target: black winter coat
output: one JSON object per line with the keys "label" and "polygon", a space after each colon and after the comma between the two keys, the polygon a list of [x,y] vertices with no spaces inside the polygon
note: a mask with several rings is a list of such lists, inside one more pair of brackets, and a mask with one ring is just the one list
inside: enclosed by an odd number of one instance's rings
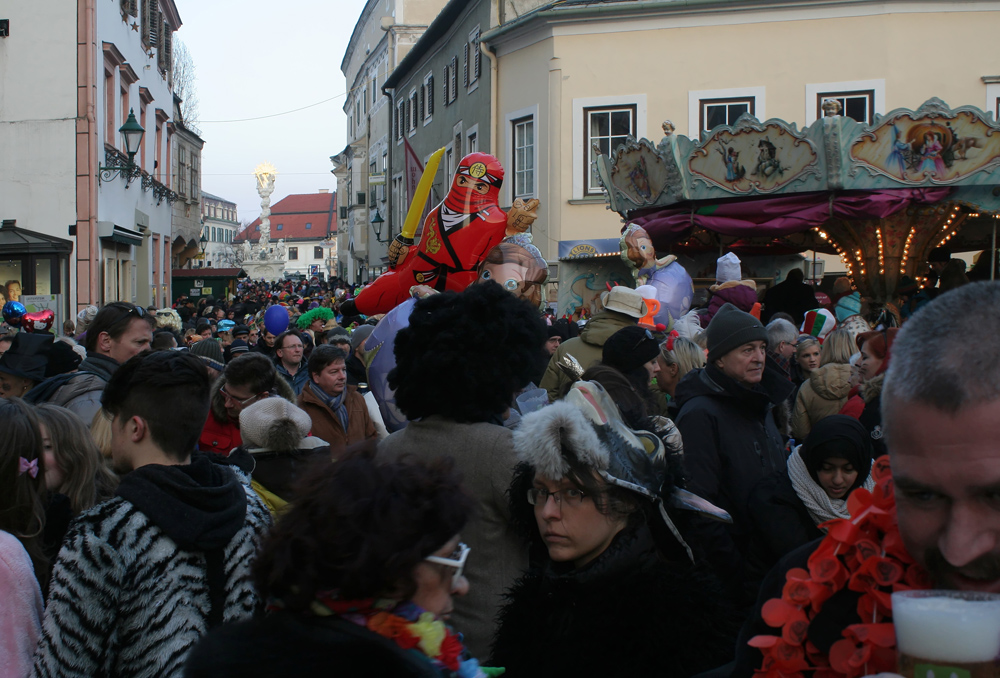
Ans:
{"label": "black winter coat", "polygon": [[751,548],[748,560],[750,577],[759,581],[782,557],[800,547],[823,536],[822,532],[816,525],[786,474],[765,477],[752,491],[748,506],[752,525]]}
{"label": "black winter coat", "polygon": [[681,678],[718,666],[733,657],[736,624],[732,609],[722,595],[721,588],[712,576],[685,563],[670,564],[659,558],[647,527],[622,531],[603,554],[579,571],[550,561],[530,571],[513,586],[498,617],[499,624],[489,665],[506,667],[509,678],[552,678],[556,676],[599,676],[606,678],[660,675]]}
{"label": "black winter coat", "polygon": [[773,474],[787,474],[784,442],[774,420],[772,408],[787,399],[795,386],[774,368],[766,367],[761,383],[752,389],[743,386],[710,364],[685,376],[677,388],[676,395],[680,408],[676,423],[683,437],[688,489],[729,512],[734,522],[730,525],[703,518],[693,520],[689,533],[692,545],[702,551],[721,579],[733,588],[733,594],[742,591],[741,602],[749,607],[756,598],[756,591],[744,589],[748,574],[746,562],[749,552],[752,525],[747,509],[751,491],[763,478]]}
{"label": "black winter coat", "polygon": [[279,676],[341,676],[353,678],[441,678],[432,665],[412,653],[404,651],[391,641],[354,624],[334,617],[319,618],[282,611],[251,621],[222,626],[210,632],[194,647],[186,660],[185,678],[275,678]]}

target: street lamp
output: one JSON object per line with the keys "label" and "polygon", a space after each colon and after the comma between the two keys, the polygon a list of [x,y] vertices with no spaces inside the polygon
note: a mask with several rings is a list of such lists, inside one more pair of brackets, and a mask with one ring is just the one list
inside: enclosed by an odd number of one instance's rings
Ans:
{"label": "street lamp", "polygon": [[204,232],[203,232],[199,242],[201,254],[201,267],[205,267],[205,253],[207,246],[208,242],[209,242]]}
{"label": "street lamp", "polygon": [[371,219],[371,223],[376,237],[376,241],[382,243],[390,242],[391,238],[387,237],[384,241],[381,237],[382,226],[385,222],[385,221],[380,214],[377,208],[376,208]]}
{"label": "street lamp", "polygon": [[141,175],[141,168],[134,164],[134,158],[140,148],[144,133],[143,127],[139,124],[134,115],[134,109],[130,109],[129,115],[126,121],[119,129],[126,149],[127,159],[123,161],[119,155],[106,155],[106,162],[110,163],[108,167],[99,167],[100,172],[99,176],[102,181],[109,181],[117,175],[123,177],[126,181],[126,187],[136,178]]}

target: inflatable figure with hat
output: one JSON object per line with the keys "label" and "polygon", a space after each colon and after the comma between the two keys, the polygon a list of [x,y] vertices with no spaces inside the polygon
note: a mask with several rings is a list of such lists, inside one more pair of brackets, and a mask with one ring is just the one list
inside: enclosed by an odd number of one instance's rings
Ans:
{"label": "inflatable figure with hat", "polygon": [[659,306],[652,313],[652,322],[648,325],[669,327],[689,311],[694,293],[692,278],[672,254],[657,260],[650,237],[642,227],[632,223],[624,231],[620,240],[621,255],[624,262],[632,269],[635,276],[637,288],[643,288],[644,298],[654,301],[650,306]]}
{"label": "inflatable figure with hat", "polygon": [[411,203],[402,231],[390,245],[389,254],[390,271],[380,276],[351,300],[345,301],[341,308],[345,315],[386,313],[410,297],[410,288],[419,285],[427,285],[439,291],[461,291],[476,279],[478,266],[490,250],[508,236],[526,231],[535,219],[539,201],[534,199],[526,203],[518,198],[507,214],[498,205],[500,189],[505,173],[497,158],[484,153],[470,153],[460,161],[445,199],[427,215],[419,244],[415,245],[413,238],[444,149],[439,149],[429,160]]}

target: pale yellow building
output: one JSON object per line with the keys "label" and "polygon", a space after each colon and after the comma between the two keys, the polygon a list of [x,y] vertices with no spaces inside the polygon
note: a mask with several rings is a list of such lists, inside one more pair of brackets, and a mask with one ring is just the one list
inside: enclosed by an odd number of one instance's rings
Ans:
{"label": "pale yellow building", "polygon": [[663,121],[671,120],[678,133],[694,137],[717,124],[732,124],[745,111],[760,119],[779,118],[805,126],[822,116],[819,106],[827,98],[840,98],[847,115],[866,121],[899,107],[916,108],[933,96],[954,107],[973,104],[997,115],[1000,98],[1000,56],[995,43],[1000,24],[1000,2],[830,0],[822,2],[724,1],[719,0],[610,2],[589,5],[570,1],[545,5],[515,18],[509,11],[505,23],[481,36],[486,49],[493,52],[497,69],[493,145],[510,178],[520,174],[520,196],[513,195],[515,181],[505,181],[503,204],[518,196],[541,198],[540,217],[533,227],[535,243],[550,262],[559,259],[559,242],[617,238],[621,227],[619,216],[607,210],[602,190],[590,168],[595,143],[607,152],[630,135],[660,141]]}

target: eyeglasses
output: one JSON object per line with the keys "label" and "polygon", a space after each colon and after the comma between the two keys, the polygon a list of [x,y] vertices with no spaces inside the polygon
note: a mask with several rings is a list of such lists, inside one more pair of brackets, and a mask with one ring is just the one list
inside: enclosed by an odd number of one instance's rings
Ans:
{"label": "eyeglasses", "polygon": [[545,489],[532,488],[527,491],[527,500],[530,505],[538,507],[542,507],[546,505],[549,497],[553,498],[557,506],[562,506],[564,501],[566,506],[573,507],[577,507],[581,505],[587,494],[576,488],[568,488],[551,492]]}
{"label": "eyeglasses", "polygon": [[111,325],[115,325],[129,317],[130,315],[134,315],[139,318],[144,318],[148,313],[140,306],[132,305],[130,304],[128,309],[114,321]]}
{"label": "eyeglasses", "polygon": [[471,548],[464,543],[459,543],[455,551],[447,558],[436,556],[428,556],[424,560],[456,569],[452,576],[451,587],[454,590],[458,585],[459,581],[463,574],[466,561],[471,550]]}
{"label": "eyeglasses", "polygon": [[255,399],[261,397],[262,393],[256,394],[248,398],[241,400],[236,398],[225,390],[225,385],[219,389],[219,393],[224,397],[226,401],[231,401],[240,406],[243,407]]}
{"label": "eyeglasses", "polygon": [[639,340],[634,344],[633,349],[637,348],[645,340],[657,341],[656,340],[652,332],[648,329],[646,329],[643,336],[640,336]]}

